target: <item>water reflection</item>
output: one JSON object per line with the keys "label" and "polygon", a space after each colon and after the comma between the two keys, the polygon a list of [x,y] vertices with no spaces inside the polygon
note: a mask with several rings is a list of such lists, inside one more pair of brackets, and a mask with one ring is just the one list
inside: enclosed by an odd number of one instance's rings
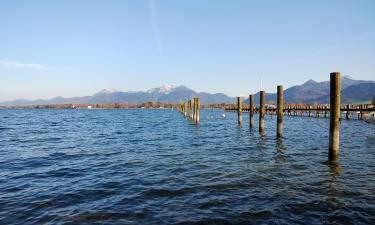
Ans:
{"label": "water reflection", "polygon": [[329,172],[331,176],[331,180],[332,182],[336,182],[337,178],[341,175],[342,171],[342,168],[338,162],[334,161],[330,161],[328,162],[327,163],[327,167],[328,165]]}
{"label": "water reflection", "polygon": [[237,126],[236,131],[236,141],[239,145],[243,145],[245,140],[244,139],[244,133],[243,133],[244,131],[242,130],[242,126]]}
{"label": "water reflection", "polygon": [[276,146],[275,148],[278,153],[285,153],[286,149],[286,148],[283,144],[283,143],[282,139],[277,139],[276,142]]}
{"label": "water reflection", "polygon": [[258,141],[257,144],[257,148],[263,152],[266,148],[267,150],[267,140],[265,135],[259,135],[259,137],[257,137]]}
{"label": "water reflection", "polygon": [[336,214],[344,204],[338,195],[338,180],[342,172],[342,168],[338,162],[329,161],[325,164],[327,164],[329,175],[330,176],[328,180],[327,195],[326,202],[330,210],[330,212],[326,218],[327,222],[332,223],[340,223],[345,221],[339,221],[343,218],[338,217]]}
{"label": "water reflection", "polygon": [[198,124],[194,124],[194,137],[199,140],[199,139],[201,135],[200,126],[199,122]]}

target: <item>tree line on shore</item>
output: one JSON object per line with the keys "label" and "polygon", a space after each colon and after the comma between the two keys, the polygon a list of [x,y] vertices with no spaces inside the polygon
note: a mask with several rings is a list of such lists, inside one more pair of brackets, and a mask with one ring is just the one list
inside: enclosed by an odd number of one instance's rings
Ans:
{"label": "tree line on shore", "polygon": [[[59,104],[37,105],[10,106],[0,106],[0,109],[60,109],[81,109],[85,108],[96,109],[130,109],[142,108],[149,109],[164,109],[162,108],[170,109],[177,108],[177,103],[148,102],[147,102],[139,104],[121,103],[92,104]],[[237,104],[229,103],[216,103],[214,104],[202,104],[200,108],[213,109],[224,109],[233,108],[237,107]],[[297,107],[319,106],[319,104],[292,103],[284,103],[284,106]],[[275,107],[275,101],[267,101],[267,107],[270,108]],[[243,104],[243,108],[246,109],[250,106],[247,104]],[[375,106],[375,96],[372,100],[372,105]]]}

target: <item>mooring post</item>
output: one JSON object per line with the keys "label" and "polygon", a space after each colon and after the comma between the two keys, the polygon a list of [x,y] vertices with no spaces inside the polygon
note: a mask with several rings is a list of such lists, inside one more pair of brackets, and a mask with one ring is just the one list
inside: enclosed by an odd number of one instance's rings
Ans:
{"label": "mooring post", "polygon": [[192,111],[191,118],[192,122],[196,122],[194,121],[195,115],[195,98],[192,98],[191,100],[192,104],[191,102],[192,106]]}
{"label": "mooring post", "polygon": [[242,97],[237,97],[237,103],[238,119],[238,125],[241,126],[242,124]]}
{"label": "mooring post", "polygon": [[197,114],[197,98],[193,98],[193,122],[196,122]]}
{"label": "mooring post", "polygon": [[189,113],[191,113],[190,108],[190,100],[188,100],[187,103],[187,116],[189,119],[191,114]]}
{"label": "mooring post", "polygon": [[264,131],[264,122],[265,106],[265,91],[260,91],[260,101],[259,118],[259,132],[262,134]]}
{"label": "mooring post", "polygon": [[324,107],[324,116],[326,119],[328,112],[328,108],[326,104]]}
{"label": "mooring post", "polygon": [[363,112],[364,106],[362,103],[360,106],[360,119],[363,120]]}
{"label": "mooring post", "polygon": [[250,128],[253,128],[254,126],[254,95],[249,95],[249,116]]}
{"label": "mooring post", "polygon": [[347,111],[346,109],[346,118],[348,121],[350,117],[349,112],[350,105],[348,104],[346,107]]}
{"label": "mooring post", "polygon": [[283,92],[283,87],[284,86],[281,85],[277,86],[277,138],[282,138],[283,132],[283,103],[284,99]]}
{"label": "mooring post", "polygon": [[196,100],[197,106],[196,119],[196,123],[199,123],[200,121],[200,99],[198,96]]}
{"label": "mooring post", "polygon": [[[357,119],[360,119],[360,113],[357,112]],[[355,109],[359,109],[357,110],[360,111],[360,105],[359,105],[355,107],[357,108]]]}
{"label": "mooring post", "polygon": [[338,72],[334,72],[330,74],[330,118],[329,141],[329,160],[334,160],[338,159],[339,155],[339,147],[340,125],[340,89],[340,73]]}
{"label": "mooring post", "polygon": [[194,123],[195,111],[195,98],[193,98],[191,99],[192,103],[192,117],[191,118]]}
{"label": "mooring post", "polygon": [[195,99],[193,98],[191,99],[192,105],[192,115],[191,120],[194,121],[195,113]]}
{"label": "mooring post", "polygon": [[189,101],[189,108],[190,114],[189,118],[192,119],[193,117],[193,102],[191,98]]}

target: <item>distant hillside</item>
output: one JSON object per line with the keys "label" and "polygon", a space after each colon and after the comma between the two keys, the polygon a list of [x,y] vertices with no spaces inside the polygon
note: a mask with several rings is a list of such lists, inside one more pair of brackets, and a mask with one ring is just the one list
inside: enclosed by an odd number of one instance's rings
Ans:
{"label": "distant hillside", "polygon": [[[91,96],[67,98],[60,97],[44,100],[19,100],[8,102],[0,103],[1,106],[28,105],[65,104],[96,104],[123,103],[138,104],[148,102],[176,103],[185,101],[193,97],[200,96],[202,104],[217,103],[234,103],[236,99],[221,93],[212,94],[205,92],[197,92],[184,86],[173,87],[169,85],[165,85],[162,87],[154,88],[147,91],[129,92],[125,92],[105,89]],[[329,81],[319,82],[309,80],[303,84],[291,87],[284,91],[284,98],[286,103],[329,103]],[[341,79],[342,95],[342,103],[353,103],[367,101],[371,100],[375,95],[375,81],[355,80],[349,77],[345,76]],[[276,101],[276,93],[266,93],[266,101]],[[255,96],[256,102],[259,102],[259,92]],[[248,98],[243,101],[248,104]]]}
{"label": "distant hillside", "polygon": [[[319,82],[310,80],[301,85],[294,86],[284,90],[284,101],[290,103],[329,103],[329,81]],[[374,84],[375,86],[375,81],[354,80],[347,76],[341,78],[342,99],[341,99],[343,103],[353,103],[367,101],[371,100],[375,96],[374,91],[375,91]],[[274,93],[266,93],[266,101],[276,101],[277,95]],[[259,97],[259,91],[255,96],[255,100],[258,101]],[[247,104],[248,99],[244,100]]]}
{"label": "distant hillside", "polygon": [[148,102],[153,102],[176,103],[189,100],[191,98],[198,96],[200,97],[203,104],[214,103],[229,103],[234,102],[234,99],[222,93],[212,94],[204,92],[198,93],[184,86],[173,87],[169,85],[164,85],[163,87],[151,89],[147,91],[129,92],[114,91],[105,89],[91,96],[67,98],[60,97],[44,100],[19,100],[8,102],[0,103],[3,106],[12,106],[17,105],[21,106],[26,105],[36,105],[59,104],[96,104],[119,103],[123,103],[138,104]]}
{"label": "distant hillside", "polygon": [[[369,101],[374,97],[375,97],[375,83],[361,83],[356,85],[352,85],[342,90],[341,95],[341,102],[344,103],[351,103]],[[330,96],[326,95],[322,97],[317,99],[316,100],[317,103],[328,103],[330,99],[329,100]]]}

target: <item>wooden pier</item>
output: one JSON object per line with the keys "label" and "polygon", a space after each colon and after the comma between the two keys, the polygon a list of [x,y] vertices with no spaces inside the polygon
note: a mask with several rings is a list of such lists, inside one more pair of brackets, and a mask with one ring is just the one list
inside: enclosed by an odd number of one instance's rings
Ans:
{"label": "wooden pier", "polygon": [[[347,120],[355,118],[360,120],[364,119],[369,120],[369,118],[365,118],[365,114],[373,115],[374,118],[370,118],[372,124],[375,122],[375,106],[370,104],[351,104],[341,105],[341,80],[339,72],[334,72],[330,74],[330,104],[325,104],[321,105],[317,104],[289,104],[284,102],[284,95],[283,86],[277,86],[277,106],[266,105],[266,95],[265,91],[261,90],[259,100],[259,106],[255,107],[254,95],[249,95],[249,104],[243,104],[242,97],[237,97],[237,103],[230,105],[224,108],[227,111],[237,112],[238,118],[238,125],[242,127],[243,121],[243,112],[249,112],[249,125],[251,129],[254,127],[254,114],[259,113],[259,132],[262,136],[265,131],[265,115],[277,114],[276,127],[276,138],[281,140],[283,136],[283,119],[284,115],[289,116],[301,116],[321,118],[325,118],[330,120],[329,133],[328,160],[333,161],[339,159],[340,120],[345,118]],[[201,107],[200,98],[193,98],[186,102],[178,104],[178,110],[186,117],[196,124],[200,123],[200,109]]]}
{"label": "wooden pier", "polygon": [[[238,121],[239,125],[242,125],[242,112],[249,112],[249,120],[250,128],[253,128],[254,124],[254,114],[259,113],[259,133],[262,135],[265,129],[264,124],[264,116],[276,114],[277,115],[276,126],[276,139],[282,139],[283,135],[283,116],[303,116],[321,118],[326,118],[330,120],[329,133],[328,160],[333,161],[339,159],[340,120],[344,118],[348,120],[354,118],[362,120],[364,119],[364,115],[372,113],[373,117],[375,117],[375,106],[370,104],[363,104],[355,105],[351,104],[341,105],[341,78],[339,72],[334,72],[330,74],[330,104],[321,105],[317,104],[310,105],[306,104],[290,104],[284,103],[284,95],[283,88],[280,84],[277,88],[277,106],[266,106],[266,95],[265,91],[260,90],[259,102],[259,106],[255,107],[254,95],[249,95],[249,105],[242,105],[242,98],[238,97],[237,100],[237,105],[232,105],[224,109],[227,111],[236,111],[238,114]],[[366,117],[366,121],[370,120]],[[371,121],[375,119],[371,118]]]}

